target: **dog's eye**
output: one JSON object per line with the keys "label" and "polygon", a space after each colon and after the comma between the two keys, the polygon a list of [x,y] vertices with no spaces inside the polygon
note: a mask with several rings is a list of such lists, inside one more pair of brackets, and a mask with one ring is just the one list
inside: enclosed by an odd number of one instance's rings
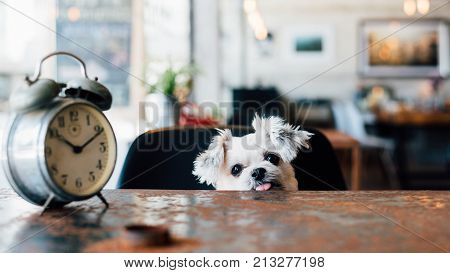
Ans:
{"label": "dog's eye", "polygon": [[264,159],[269,162],[273,164],[274,165],[278,165],[280,160],[280,157],[278,155],[271,153],[267,153],[269,154],[266,154]]}
{"label": "dog's eye", "polygon": [[237,164],[233,166],[231,170],[231,174],[234,176],[238,176],[241,172],[242,170],[242,166],[239,164]]}

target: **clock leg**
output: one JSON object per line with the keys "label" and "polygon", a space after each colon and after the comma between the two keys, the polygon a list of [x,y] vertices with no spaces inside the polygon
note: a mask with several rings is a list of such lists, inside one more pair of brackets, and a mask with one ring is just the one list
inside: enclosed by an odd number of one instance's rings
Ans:
{"label": "clock leg", "polygon": [[109,204],[103,195],[99,192],[97,195],[98,198],[105,204],[106,208],[109,208]]}
{"label": "clock leg", "polygon": [[43,214],[46,210],[55,196],[53,193],[50,193],[49,196],[45,202],[43,206],[43,211],[42,209],[41,215],[43,215]]}

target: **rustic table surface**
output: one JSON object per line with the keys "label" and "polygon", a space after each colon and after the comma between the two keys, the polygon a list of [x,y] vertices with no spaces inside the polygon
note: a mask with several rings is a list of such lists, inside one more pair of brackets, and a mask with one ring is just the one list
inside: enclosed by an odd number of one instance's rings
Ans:
{"label": "rustic table surface", "polygon": [[[41,216],[41,209],[25,202],[10,190],[0,189],[0,251],[15,252],[448,252],[450,248],[450,192],[443,191],[333,192],[235,192],[189,191],[121,190],[105,190],[104,195],[109,200],[110,208],[106,210],[96,197],[83,202],[73,203],[62,209],[48,210]],[[152,232],[142,234],[131,232],[129,225],[158,226],[170,231],[171,243],[155,244],[145,242]]]}

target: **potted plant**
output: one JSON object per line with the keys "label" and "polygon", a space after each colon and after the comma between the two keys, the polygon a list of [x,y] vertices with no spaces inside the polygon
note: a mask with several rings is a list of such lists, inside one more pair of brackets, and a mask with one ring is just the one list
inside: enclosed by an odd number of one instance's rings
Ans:
{"label": "potted plant", "polygon": [[150,86],[146,97],[145,118],[151,124],[151,129],[174,126],[179,124],[179,112],[180,104],[185,102],[192,89],[192,78],[198,70],[192,65],[188,65],[176,70],[172,67],[167,68],[160,76],[155,84]]}

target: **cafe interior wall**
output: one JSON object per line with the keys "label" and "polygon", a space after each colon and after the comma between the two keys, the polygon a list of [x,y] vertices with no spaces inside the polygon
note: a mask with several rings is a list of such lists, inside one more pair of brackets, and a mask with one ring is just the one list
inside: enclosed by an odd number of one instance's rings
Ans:
{"label": "cafe interior wall", "polygon": [[[381,83],[390,85],[396,90],[398,95],[406,97],[416,97],[422,85],[426,83],[426,79],[360,79],[357,74],[357,58],[352,58],[301,87],[289,92],[295,87],[359,51],[358,25],[361,20],[367,18],[411,18],[405,15],[402,8],[403,0],[379,0],[375,1],[363,0],[258,0],[258,5],[266,25],[273,36],[273,41],[262,50],[261,44],[256,41],[242,12],[242,0],[192,0],[194,13],[193,58],[202,71],[196,78],[193,99],[198,102],[207,101],[229,101],[231,98],[229,90],[237,86],[253,86],[259,83],[278,87],[280,92],[293,99],[304,97],[326,97],[343,99],[350,98],[359,83]],[[329,28],[333,31],[332,56],[327,62],[308,62],[289,59],[286,55],[283,38],[291,29],[317,26]],[[33,38],[32,42],[16,41],[7,45],[27,44],[31,48],[21,52],[33,53],[33,58],[26,58],[30,67],[4,62],[0,62],[0,71],[11,73],[12,68],[22,67],[17,73],[17,78],[13,83],[17,84],[21,82],[23,73],[32,71],[36,59],[53,48],[47,47],[54,44],[54,36],[48,31],[23,17],[16,16],[21,23],[10,31],[36,35],[23,35],[23,39],[29,37]],[[142,65],[142,46],[143,34],[142,25],[136,22],[142,21],[142,1],[134,0],[133,14],[132,73],[139,76]],[[11,2],[48,25],[53,26],[51,11],[54,4],[53,0],[45,2],[45,6],[29,0],[23,3],[14,1]],[[130,107],[109,114],[112,120],[121,120],[117,117],[135,120],[137,107]],[[133,105],[137,104],[143,97],[142,84],[132,78],[130,82]],[[450,19],[450,5],[426,17]],[[432,0],[431,10],[443,4],[444,0]],[[54,74],[52,62],[43,73],[50,76]],[[0,53],[1,60],[6,60],[2,54],[20,51],[3,49]],[[450,85],[447,79],[443,87],[449,97]],[[134,134],[133,128],[119,131]],[[9,25],[14,24],[14,18],[9,18]],[[261,54],[266,50],[271,54]]]}
{"label": "cafe interior wall", "polygon": [[[416,98],[428,79],[412,78],[406,78],[362,79],[357,72],[357,56],[350,58],[360,50],[358,28],[361,21],[368,18],[401,18],[413,20],[421,15],[416,13],[415,17],[407,17],[403,11],[403,0],[314,0],[263,0],[257,1],[258,7],[269,32],[274,36],[272,42],[266,43],[257,42],[245,18],[239,17],[238,12],[242,5],[240,0],[221,0],[220,6],[221,38],[220,68],[222,75],[222,87],[227,90],[239,85],[254,86],[258,84],[275,86],[288,97],[292,99],[303,97],[315,97],[341,99],[349,99],[360,84],[385,84],[391,87],[396,91],[396,95],[403,98]],[[330,33],[330,56],[317,60],[311,59],[302,60],[290,57],[286,39],[295,28],[299,29],[318,28],[324,29]],[[450,19],[450,4],[427,15],[426,18],[439,18]],[[443,83],[444,96],[450,97],[450,84],[448,80]],[[433,0],[431,4],[430,12],[446,2]],[[316,78],[310,81],[309,80],[348,58],[349,59]],[[230,99],[230,92],[222,92],[224,101]],[[306,82],[303,86],[296,88]]]}

